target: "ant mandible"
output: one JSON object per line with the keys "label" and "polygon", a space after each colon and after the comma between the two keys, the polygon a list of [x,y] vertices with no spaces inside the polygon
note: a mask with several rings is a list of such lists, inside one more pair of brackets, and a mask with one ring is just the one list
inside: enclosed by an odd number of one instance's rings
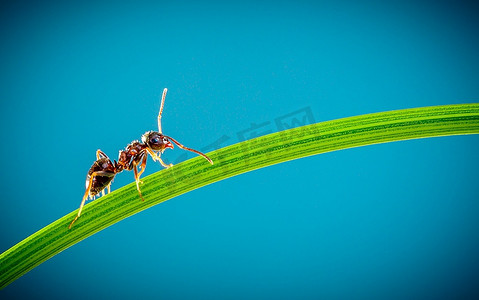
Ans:
{"label": "ant mandible", "polygon": [[154,161],[159,161],[163,167],[168,168],[174,164],[165,164],[160,156],[168,148],[173,149],[174,147],[171,141],[176,144],[179,148],[196,153],[204,157],[211,165],[214,162],[206,155],[196,150],[186,147],[171,137],[162,134],[161,119],[167,90],[166,87],[163,91],[160,108],[158,116],[158,132],[153,131],[149,131],[142,135],[141,142],[135,140],[124,149],[119,152],[118,162],[109,158],[103,151],[97,149],[96,156],[97,160],[93,164],[87,173],[86,182],[86,190],[84,195],[77,215],[69,226],[69,230],[80,216],[84,205],[87,198],[93,199],[99,194],[107,189],[109,194],[111,182],[116,175],[124,170],[133,171],[136,185],[140,198],[145,201],[141,193],[139,184],[141,183],[140,178],[145,169],[148,153]]}

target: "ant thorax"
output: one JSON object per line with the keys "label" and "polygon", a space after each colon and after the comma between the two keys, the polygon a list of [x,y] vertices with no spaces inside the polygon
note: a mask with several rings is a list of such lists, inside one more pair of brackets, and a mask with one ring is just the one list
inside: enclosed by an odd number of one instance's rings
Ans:
{"label": "ant thorax", "polygon": [[118,163],[123,169],[129,170],[132,168],[132,164],[134,161],[138,161],[138,157],[143,156],[139,154],[143,154],[144,150],[147,146],[143,144],[136,140],[135,140],[126,147],[125,150],[122,150],[119,152]]}

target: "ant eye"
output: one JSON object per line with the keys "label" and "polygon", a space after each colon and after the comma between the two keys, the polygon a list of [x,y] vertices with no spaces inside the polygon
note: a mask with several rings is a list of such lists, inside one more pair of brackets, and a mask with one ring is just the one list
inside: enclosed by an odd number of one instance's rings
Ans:
{"label": "ant eye", "polygon": [[153,137],[155,138],[150,139],[150,143],[155,144],[161,143],[160,142],[160,141],[158,137]]}

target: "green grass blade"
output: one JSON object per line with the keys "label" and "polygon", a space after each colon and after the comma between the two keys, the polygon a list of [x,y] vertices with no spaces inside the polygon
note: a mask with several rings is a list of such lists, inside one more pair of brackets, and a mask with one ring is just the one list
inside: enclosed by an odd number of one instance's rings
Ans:
{"label": "green grass blade", "polygon": [[[0,288],[3,288],[27,272],[63,250],[101,230],[125,218],[157,204],[205,185],[236,175],[267,166],[295,159],[317,154],[354,147],[401,140],[452,135],[479,134],[479,103],[474,104],[451,105],[410,109],[364,115],[319,123],[300,127],[264,136],[223,148],[207,154],[215,161],[213,166],[199,156],[144,178],[142,188],[145,201],[140,201],[134,182],[85,206],[82,215],[69,231],[68,226],[76,214],[76,210],[40,230],[6,251],[0,255]],[[77,206],[77,200],[72,200],[72,206]]]}

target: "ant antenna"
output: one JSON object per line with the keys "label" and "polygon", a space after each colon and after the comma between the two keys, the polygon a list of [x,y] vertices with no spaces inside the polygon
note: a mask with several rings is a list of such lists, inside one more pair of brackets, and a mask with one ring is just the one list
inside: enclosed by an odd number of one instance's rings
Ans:
{"label": "ant antenna", "polygon": [[204,157],[209,163],[213,165],[213,162],[209,157],[202,153],[198,151],[184,146],[174,139],[168,136],[164,136],[174,142],[178,147],[184,150],[187,150],[198,154]]}
{"label": "ant antenna", "polygon": [[160,108],[158,116],[158,131],[161,135],[162,132],[161,125],[161,118],[163,109],[166,96],[167,90],[167,88],[164,88],[162,95],[161,104],[160,103]]}

